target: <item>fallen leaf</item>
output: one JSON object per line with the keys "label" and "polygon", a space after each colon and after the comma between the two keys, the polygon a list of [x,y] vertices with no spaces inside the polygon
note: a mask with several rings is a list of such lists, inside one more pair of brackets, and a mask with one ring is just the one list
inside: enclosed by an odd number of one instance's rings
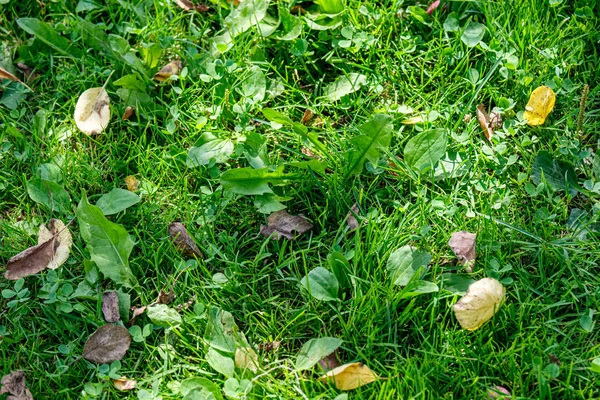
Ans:
{"label": "fallen leaf", "polygon": [[426,11],[427,15],[431,15],[434,11],[440,4],[440,0],[435,0],[434,2],[430,4]]}
{"label": "fallen leaf", "polygon": [[122,377],[118,379],[111,379],[115,388],[118,390],[123,391],[133,390],[136,387],[137,381],[132,379],[127,379],[127,377],[122,376],[124,377]]}
{"label": "fallen leaf", "polygon": [[424,118],[421,116],[416,116],[406,119],[402,120],[401,123],[405,125],[413,125],[418,124],[424,122]]}
{"label": "fallen leaf", "polygon": [[311,110],[307,108],[305,111],[301,120],[301,123],[304,125],[308,125],[310,121],[314,116],[314,112]]}
{"label": "fallen leaf", "polygon": [[337,354],[337,350],[319,360],[318,362],[319,364],[323,370],[328,371],[336,368],[340,366],[341,365],[338,359]]}
{"label": "fallen leaf", "polygon": [[270,341],[272,342],[263,343],[259,345],[259,349],[260,351],[269,352],[276,352],[281,346],[281,341]]}
{"label": "fallen leaf", "polygon": [[58,246],[52,259],[47,268],[53,269],[57,268],[66,262],[69,256],[72,243],[72,237],[69,230],[60,219],[51,219],[48,225],[50,229],[48,229],[45,225],[41,225],[38,232],[38,245],[46,242],[55,237],[58,242]]}
{"label": "fallen leaf", "polygon": [[23,85],[33,92],[33,90],[27,85],[14,75],[7,71],[1,67],[0,68],[0,80],[3,79],[8,79],[17,82],[21,83]]}
{"label": "fallen leaf", "polygon": [[499,386],[492,386],[488,391],[488,398],[493,399],[504,399],[509,398],[511,397],[511,393],[506,388]]}
{"label": "fallen leaf", "polygon": [[128,120],[135,114],[135,110],[133,107],[129,106],[127,106],[122,116],[122,120]]}
{"label": "fallen leaf", "polygon": [[346,364],[338,367],[330,371],[318,378],[318,381],[322,382],[333,381],[337,389],[342,390],[352,390],[375,381],[380,378],[365,365],[357,362],[357,363]]}
{"label": "fallen leaf", "polygon": [[170,224],[168,229],[170,237],[176,246],[182,253],[183,255],[191,257],[192,256],[202,257],[202,254],[197,245],[193,239],[189,234],[187,230],[183,224],[179,222],[175,222]]}
{"label": "fallen leaf", "polygon": [[22,370],[11,372],[11,373],[2,377],[1,381],[2,387],[0,391],[0,394],[9,394],[5,400],[34,400],[29,390],[26,386],[25,376]]}
{"label": "fallen leaf", "polygon": [[294,231],[300,235],[312,229],[313,225],[308,222],[303,216],[296,216],[290,215],[286,210],[280,210],[270,215],[267,219],[267,226],[261,225],[260,232],[263,236],[268,237],[275,233],[274,238],[279,240],[282,236],[290,240],[294,239]]}
{"label": "fallen leaf", "polygon": [[35,79],[39,76],[39,72],[34,72],[34,69],[23,63],[19,62],[16,65],[23,73],[25,77],[28,82]]}
{"label": "fallen leaf", "polygon": [[533,91],[525,108],[525,111],[522,118],[531,126],[535,126],[542,125],[549,114],[554,108],[556,96],[551,88],[544,86],[540,86]]}
{"label": "fallen leaf", "polygon": [[491,127],[493,129],[501,128],[503,123],[503,120],[501,114],[495,111],[493,111],[489,114]]}
{"label": "fallen leaf", "polygon": [[166,305],[162,304],[156,304],[147,308],[147,315],[150,320],[156,325],[163,327],[167,327],[179,325],[182,323],[182,319],[179,313],[175,309],[171,308]]}
{"label": "fallen leaf", "polygon": [[163,304],[167,305],[173,302],[175,298],[175,294],[171,289],[169,292],[163,291],[165,290],[160,290],[157,300],[154,302],[157,304]]}
{"label": "fallen leaf", "polygon": [[490,141],[493,136],[493,132],[492,125],[490,117],[485,108],[484,104],[479,104],[476,109],[476,113],[478,122],[483,130],[486,138]]}
{"label": "fallen leaf", "polygon": [[[11,258],[8,262],[6,266],[5,278],[11,280],[16,280],[34,274],[38,273],[45,269],[52,264],[54,265],[65,256],[56,257],[57,250],[61,244],[56,234],[47,240],[35,246],[29,248]],[[51,220],[51,226],[59,226],[52,224]],[[62,255],[65,250],[61,250]],[[44,231],[42,235],[46,234]]]}
{"label": "fallen leaf", "polygon": [[484,278],[469,285],[467,292],[453,307],[454,313],[462,328],[471,331],[479,328],[495,314],[503,302],[505,297],[505,289],[501,283],[492,278]]}
{"label": "fallen leaf", "polygon": [[459,260],[466,268],[467,272],[471,272],[476,258],[476,235],[465,231],[460,231],[452,234],[452,235],[448,243],[454,253]]}
{"label": "fallen leaf", "polygon": [[105,321],[110,323],[119,321],[120,317],[118,297],[117,293],[114,291],[104,292],[102,298],[102,311]]}
{"label": "fallen leaf", "polygon": [[188,0],[173,0],[175,4],[179,5],[178,6],[186,11],[190,11],[193,10],[203,13],[201,12],[206,12],[210,10],[210,9],[207,5],[203,4],[197,4],[197,5]]}
{"label": "fallen leaf", "polygon": [[81,94],[76,104],[74,116],[77,127],[84,133],[88,135],[100,134],[107,127],[110,120],[110,99],[106,91],[103,87],[89,88]]}
{"label": "fallen leaf", "polygon": [[133,311],[133,314],[130,320],[130,325],[133,325],[134,322],[137,317],[143,314],[146,310],[147,306],[143,306],[141,307],[131,307],[130,310]]}
{"label": "fallen leaf", "polygon": [[132,192],[136,192],[137,191],[139,187],[139,183],[138,179],[134,176],[130,175],[126,177],[124,181],[126,185],[128,190]]}
{"label": "fallen leaf", "polygon": [[169,79],[170,76],[178,74],[182,67],[182,63],[178,60],[174,60],[169,63],[163,67],[160,71],[155,74],[153,78],[160,82],[164,82]]}
{"label": "fallen leaf", "polygon": [[236,349],[234,359],[236,367],[241,370],[249,370],[256,374],[258,371],[259,363],[258,356],[252,348],[248,347],[238,347]]}
{"label": "fallen leaf", "polygon": [[358,205],[356,202],[350,209],[350,210],[347,214],[347,224],[350,232],[358,228],[359,224],[359,223],[356,218],[356,214],[357,216],[359,211],[358,206]]}
{"label": "fallen leaf", "polygon": [[84,346],[83,357],[88,360],[100,364],[105,364],[122,359],[129,348],[131,342],[131,338],[127,329],[116,325],[108,324],[100,327],[89,337]]}

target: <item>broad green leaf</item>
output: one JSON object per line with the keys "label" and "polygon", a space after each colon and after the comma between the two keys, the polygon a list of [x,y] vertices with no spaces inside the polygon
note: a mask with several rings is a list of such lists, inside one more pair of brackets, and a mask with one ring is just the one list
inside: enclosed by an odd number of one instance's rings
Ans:
{"label": "broad green leaf", "polygon": [[266,92],[266,79],[264,74],[262,70],[257,67],[253,67],[250,73],[241,83],[240,87],[240,91],[243,96],[254,104],[260,103],[264,99]]}
{"label": "broad green leaf", "polygon": [[394,284],[403,286],[407,285],[415,274],[420,270],[425,269],[431,260],[431,255],[424,251],[419,250],[408,245],[406,245],[393,252],[390,256],[387,263],[387,268],[388,274]]}
{"label": "broad green leaf", "polygon": [[304,19],[307,25],[310,29],[320,31],[336,29],[342,24],[343,20],[339,15],[332,18],[325,15],[319,15],[315,18],[311,17],[309,13]]}
{"label": "broad green leaf", "polygon": [[600,357],[599,357],[592,360],[590,368],[593,372],[598,373],[600,373]]}
{"label": "broad green leaf", "polygon": [[129,314],[131,303],[131,299],[129,293],[127,293],[120,287],[116,292],[118,297],[118,301],[119,313],[121,318],[125,323],[129,322]]}
{"label": "broad green leaf", "polygon": [[316,267],[308,273],[307,277],[302,278],[300,284],[307,290],[310,295],[319,300],[328,301],[334,301],[338,300],[338,291],[339,287],[338,282],[334,274],[322,267]]}
{"label": "broad green leaf", "polygon": [[455,32],[459,30],[460,28],[458,16],[456,12],[451,12],[447,17],[443,25],[444,30],[448,32]]}
{"label": "broad green leaf", "polygon": [[438,286],[434,283],[421,280],[414,280],[409,282],[407,286],[403,289],[400,295],[401,298],[408,298],[420,295],[434,292],[438,292],[439,290]]}
{"label": "broad green leaf", "polygon": [[209,346],[219,351],[234,354],[236,347],[236,343],[248,346],[244,335],[237,326],[231,313],[220,309],[217,307],[213,306],[209,308],[208,317],[204,339],[208,342]]}
{"label": "broad green leaf", "polygon": [[222,400],[223,398],[220,387],[207,378],[201,377],[192,377],[194,378],[189,378],[181,382],[180,391],[181,395],[186,396],[194,390],[198,390],[208,398],[209,395],[212,394],[216,400]]}
{"label": "broad green leaf", "polygon": [[105,218],[101,209],[89,203],[84,193],[76,211],[76,213],[81,235],[89,250],[92,259],[105,277],[110,279],[118,285],[130,287],[135,280],[129,266],[128,258],[135,244],[123,226],[114,223]]}
{"label": "broad green leaf", "polygon": [[0,99],[0,104],[12,110],[16,110],[25,99],[27,94],[31,91],[20,83],[13,82],[8,85],[4,90]]}
{"label": "broad green leaf", "polygon": [[209,165],[212,159],[216,163],[222,163],[226,162],[234,151],[234,145],[232,141],[228,139],[221,139],[208,132],[204,132],[201,137],[200,147],[193,146],[189,149],[186,162],[188,167],[196,167],[202,165]]}
{"label": "broad green leaf", "polygon": [[182,319],[179,313],[175,309],[171,308],[164,304],[157,304],[147,308],[146,313],[148,317],[155,325],[163,327],[168,327],[182,324]]}
{"label": "broad green leaf", "polygon": [[314,2],[318,5],[321,12],[325,14],[332,15],[330,16],[336,15],[344,11],[345,7],[342,0],[315,0]]}
{"label": "broad green leaf", "polygon": [[279,201],[288,199],[282,199],[277,196],[273,194],[264,194],[254,197],[254,204],[257,209],[260,213],[267,214],[271,214],[278,211],[282,210],[287,207]]}
{"label": "broad green leaf", "polygon": [[81,57],[82,54],[80,50],[72,47],[71,43],[64,37],[60,36],[54,28],[48,24],[35,18],[20,18],[15,22],[24,30],[28,33],[34,35],[39,40],[43,42],[55,50],[65,55],[77,58]]}
{"label": "broad green leaf", "polygon": [[365,161],[369,161],[375,165],[380,157],[380,150],[387,150],[391,141],[391,133],[393,129],[392,119],[389,115],[377,114],[368,122],[359,127],[359,131],[363,134],[353,138],[349,141],[354,145],[355,149],[350,152],[348,156],[348,169],[346,176],[359,174],[362,172]]}
{"label": "broad green leaf", "polygon": [[404,158],[407,165],[412,169],[418,172],[422,172],[430,167],[433,167],[444,155],[446,151],[447,139],[447,135],[443,129],[436,129],[434,130],[426,131],[419,134],[408,141],[404,149]]}
{"label": "broad green leaf", "polygon": [[235,367],[234,361],[232,358],[224,356],[215,350],[211,347],[208,351],[206,355],[206,360],[211,367],[218,372],[225,376],[229,378],[234,375]]}
{"label": "broad green leaf", "polygon": [[266,168],[261,169],[243,168],[232,169],[224,172],[221,176],[220,181],[223,188],[237,194],[248,195],[259,195],[267,193],[273,193],[268,184],[279,185],[286,185],[292,180],[299,177],[295,174],[284,174],[284,167],[280,167],[274,171],[270,171]]}
{"label": "broad green leaf", "polygon": [[226,397],[230,399],[247,399],[247,393],[249,393],[252,387],[252,382],[247,379],[243,379],[239,381],[235,378],[230,378],[225,381],[223,388],[223,391]]}
{"label": "broad green leaf", "polygon": [[450,291],[450,292],[463,295],[467,292],[470,285],[476,281],[468,275],[463,275],[452,273],[445,273],[441,275],[442,286],[444,290]]}
{"label": "broad green leaf", "polygon": [[271,122],[274,122],[281,125],[287,126],[291,126],[295,123],[291,119],[284,114],[278,111],[271,108],[263,108],[262,112],[265,118]]}
{"label": "broad green leaf", "polygon": [[331,101],[336,101],[347,95],[357,91],[367,83],[367,78],[365,75],[356,73],[350,73],[348,74],[339,76],[336,80],[325,87],[323,91],[323,97],[324,97]]}
{"label": "broad green leaf", "polygon": [[312,368],[318,361],[332,353],[344,342],[340,339],[329,337],[323,337],[325,338],[312,339],[308,341],[303,345],[298,354],[295,365],[296,370],[300,371]]}
{"label": "broad green leaf", "polygon": [[279,6],[279,17],[280,15],[283,30],[282,34],[277,38],[280,40],[288,41],[296,39],[302,32],[302,26],[303,26],[301,18],[292,15],[287,8]]}
{"label": "broad green leaf", "polygon": [[553,190],[558,190],[569,191],[569,193],[573,195],[577,193],[579,188],[577,176],[573,168],[569,163],[559,160],[554,159],[550,153],[545,151],[540,151],[536,157],[532,169],[532,179],[535,184],[538,185],[542,182],[542,177],[545,179]]}
{"label": "broad green leaf", "polygon": [[485,25],[475,22],[469,22],[461,36],[461,40],[469,47],[474,47],[481,42],[485,33]]}
{"label": "broad green leaf", "polygon": [[140,199],[138,195],[130,191],[119,188],[114,188],[108,193],[100,197],[96,203],[96,206],[100,208],[105,216],[116,214],[138,203]]}
{"label": "broad green leaf", "polygon": [[281,23],[281,20],[279,14],[276,18],[267,14],[260,22],[257,27],[258,32],[264,37],[268,37],[272,35],[277,29]]}
{"label": "broad green leaf", "polygon": [[43,205],[49,209],[65,214],[69,214],[71,211],[71,201],[69,195],[63,187],[52,181],[40,179],[32,179],[26,184],[29,197],[36,202]]}
{"label": "broad green leaf", "polygon": [[229,15],[225,19],[223,23],[227,28],[231,37],[235,37],[261,22],[266,15],[269,4],[269,0],[245,0],[237,7],[233,7]]}
{"label": "broad green leaf", "polygon": [[335,251],[327,256],[327,261],[337,280],[339,285],[342,289],[350,287],[351,282],[350,279],[349,274],[351,270],[351,266],[345,256],[340,252]]}

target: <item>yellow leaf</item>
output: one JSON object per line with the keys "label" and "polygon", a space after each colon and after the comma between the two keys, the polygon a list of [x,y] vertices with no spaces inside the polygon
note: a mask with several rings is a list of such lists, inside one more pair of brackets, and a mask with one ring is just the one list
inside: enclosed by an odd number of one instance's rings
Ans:
{"label": "yellow leaf", "polygon": [[169,79],[170,76],[178,74],[182,67],[182,63],[178,60],[174,60],[169,63],[163,67],[160,71],[155,74],[153,78],[159,82],[163,82]]}
{"label": "yellow leaf", "polygon": [[127,190],[133,192],[137,191],[139,187],[139,183],[138,179],[134,176],[132,175],[128,175],[124,180],[125,183],[127,187]]}
{"label": "yellow leaf", "polygon": [[136,387],[137,381],[131,379],[127,379],[125,376],[122,377],[118,379],[112,379],[112,381],[116,389],[122,391],[132,390]]}
{"label": "yellow leaf", "polygon": [[81,94],[76,104],[74,116],[77,127],[84,133],[88,135],[99,134],[105,129],[109,122],[110,118],[110,99],[106,91],[103,87],[89,88]]}
{"label": "yellow leaf", "polygon": [[424,120],[422,116],[415,116],[417,117],[412,117],[404,120],[403,119],[402,124],[407,125],[413,125],[418,124],[424,122]]}
{"label": "yellow leaf", "polygon": [[377,380],[379,377],[365,365],[357,362],[357,363],[346,364],[338,367],[328,372],[319,378],[317,379],[321,382],[333,381],[337,389],[342,390],[352,390]]}
{"label": "yellow leaf", "polygon": [[234,358],[236,367],[242,370],[249,370],[253,372],[253,373],[257,373],[259,364],[258,360],[258,356],[255,351],[251,347],[246,347],[242,348],[238,347],[235,352]]}
{"label": "yellow leaf", "polygon": [[454,313],[462,328],[471,331],[479,328],[494,315],[503,303],[505,295],[505,289],[501,283],[492,278],[485,278],[471,284],[468,289],[467,293],[453,306]]}
{"label": "yellow leaf", "polygon": [[528,125],[533,126],[542,125],[547,117],[554,107],[556,97],[553,91],[548,87],[544,86],[540,86],[533,91],[530,97],[523,116]]}

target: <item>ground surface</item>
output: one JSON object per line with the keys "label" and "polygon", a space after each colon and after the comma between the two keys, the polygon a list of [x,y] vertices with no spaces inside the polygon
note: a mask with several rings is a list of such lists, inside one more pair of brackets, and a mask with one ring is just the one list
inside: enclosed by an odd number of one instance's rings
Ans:
{"label": "ground surface", "polygon": [[[207,311],[214,307],[230,312],[261,360],[258,375],[236,373],[236,379],[252,379],[248,398],[290,398],[333,399],[341,393],[333,385],[317,382],[319,370],[294,371],[295,354],[308,339],[328,336],[344,340],[337,354],[342,362],[361,361],[383,378],[349,393],[349,398],[396,399],[484,399],[490,386],[501,385],[521,399],[590,399],[600,397],[600,375],[592,370],[592,360],[600,356],[600,331],[594,326],[600,306],[600,248],[594,225],[600,213],[600,158],[593,158],[599,142],[600,71],[598,6],[585,6],[593,2],[549,0],[444,2],[428,16],[428,4],[405,1],[375,3],[350,1],[343,6],[282,1],[268,6],[268,16],[284,20],[270,36],[268,18],[256,25],[256,9],[234,21],[233,44],[221,36],[230,12],[228,4],[208,3],[210,9],[188,12],[167,0],[93,2],[0,0],[0,62],[32,87],[34,93],[4,79],[0,121],[0,264],[37,242],[37,227],[51,218],[72,219],[84,191],[92,203],[133,175],[139,180],[139,203],[106,218],[123,226],[136,242],[128,262],[137,281],[130,289],[104,279],[82,286],[91,249],[81,237],[77,218],[70,227],[74,242],[68,262],[59,269],[25,278],[21,300],[15,303],[14,282],[0,278],[0,354],[3,374],[22,369],[34,398],[182,398],[177,383],[194,376],[208,377],[221,388],[227,379],[207,363]],[[184,321],[173,329],[149,325],[145,340],[134,341],[124,359],[111,370],[78,358],[89,335],[102,324],[101,293],[114,288],[130,295],[132,305],[150,304],[162,289],[170,287],[187,261],[189,267],[176,282],[174,308],[195,297],[194,305],[179,310]],[[506,286],[507,300],[493,319],[474,332],[462,330],[451,309],[466,287],[452,287],[453,274],[466,275],[447,244],[452,231],[477,232],[477,259],[471,278],[495,277]],[[407,244],[428,252],[433,257],[422,279],[436,284],[440,291],[409,297],[391,281],[385,267],[391,252]],[[408,140],[433,127],[447,132],[447,156],[464,161],[453,175],[411,168],[404,159]],[[106,89],[111,99],[112,120],[102,135],[88,137],[76,129],[73,114],[78,97],[85,89],[103,86],[111,73]],[[316,300],[299,283],[314,267],[332,268],[326,258],[335,250],[348,259],[350,282],[335,301]],[[238,168],[277,168],[294,176],[269,182],[276,195],[240,195],[222,189],[220,174]],[[388,114],[393,124],[390,143],[379,146],[364,167],[353,172],[350,152],[360,147],[358,128],[377,114]],[[292,240],[270,240],[258,234],[270,211],[282,206],[294,215],[303,214],[315,227]],[[521,115],[534,88],[550,86],[557,95],[555,108],[541,127],[529,127]],[[57,183],[71,196],[65,210],[51,209],[29,197],[26,183],[38,178]],[[183,256],[169,240],[168,225],[175,220],[184,222],[205,256],[197,261]],[[489,143],[474,116],[479,103],[502,111],[504,123]],[[554,180],[534,176],[534,164],[540,151],[547,151],[559,174]],[[184,64],[178,78],[159,83],[151,78],[162,66],[177,58]],[[204,143],[203,132],[212,132],[220,149],[193,161],[187,151]],[[134,392],[117,392],[106,379],[110,373],[139,381]],[[304,130],[263,110],[272,107],[298,124],[309,109],[314,113]],[[580,132],[577,120],[584,83],[591,85]],[[346,214],[357,202],[359,229],[347,229]],[[37,25],[27,31],[21,18],[37,18],[56,30],[52,33]],[[18,61],[34,69],[29,81],[16,66]],[[128,104],[137,109],[132,119],[120,120]],[[151,323],[145,315],[134,321],[141,328]],[[291,163],[315,160],[309,169]],[[565,192],[565,173],[575,172]],[[580,212],[583,224],[569,223]],[[417,125],[402,122],[420,116]]]}

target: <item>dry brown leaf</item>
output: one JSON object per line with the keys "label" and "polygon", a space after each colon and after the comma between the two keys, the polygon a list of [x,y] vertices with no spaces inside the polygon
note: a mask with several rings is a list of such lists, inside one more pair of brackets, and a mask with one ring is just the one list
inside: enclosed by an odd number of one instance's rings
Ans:
{"label": "dry brown leaf", "polygon": [[54,237],[52,239],[45,242],[29,248],[11,258],[8,262],[6,266],[5,278],[9,280],[15,280],[34,274],[38,273],[47,268],[54,258],[55,252],[59,245],[59,241]]}
{"label": "dry brown leaf", "polygon": [[340,366],[341,365],[338,359],[337,354],[337,348],[335,351],[318,361],[319,365],[324,369],[322,370],[328,371],[336,368]]}
{"label": "dry brown leaf", "polygon": [[358,228],[359,224],[358,220],[356,219],[356,215],[358,215],[359,210],[358,205],[356,202],[350,209],[350,210],[347,214],[347,224],[350,232]]}
{"label": "dry brown leaf", "polygon": [[21,83],[23,85],[33,92],[33,90],[27,85],[22,81],[14,75],[7,71],[1,67],[0,68],[0,80],[3,79],[8,79],[17,82]]}
{"label": "dry brown leaf", "polygon": [[186,256],[193,256],[202,257],[202,254],[197,245],[193,239],[189,234],[187,230],[183,224],[179,222],[175,222],[170,224],[168,229],[170,237],[178,249]]}
{"label": "dry brown leaf", "polygon": [[136,387],[137,381],[132,379],[126,379],[128,378],[124,376],[118,379],[111,379],[115,388],[118,390],[123,391],[133,390]]}
{"label": "dry brown leaf", "polygon": [[276,240],[284,237],[291,240],[294,239],[294,231],[299,235],[304,233],[312,229],[313,225],[310,223],[301,215],[297,216],[290,215],[287,211],[283,210],[271,214],[267,219],[268,226],[261,225],[260,232],[264,237],[270,237],[273,233]]}
{"label": "dry brown leaf", "polygon": [[175,4],[179,5],[178,6],[186,11],[190,11],[193,10],[203,13],[201,12],[206,12],[210,10],[210,9],[207,5],[203,4],[197,4],[197,5],[188,0],[173,0]]}
{"label": "dry brown leaf", "polygon": [[358,363],[347,364],[337,367],[318,378],[319,382],[324,382],[333,381],[337,389],[342,390],[352,390],[377,380],[379,377],[365,365]]}
{"label": "dry brown leaf", "polygon": [[139,183],[138,179],[134,176],[132,175],[128,175],[124,180],[128,190],[132,192],[136,192],[137,191],[139,187]]}
{"label": "dry brown leaf", "polygon": [[69,256],[72,243],[72,237],[69,230],[60,219],[51,219],[48,224],[48,227],[41,225],[38,232],[38,245],[46,242],[56,237],[58,244],[53,257],[47,268],[53,269],[57,268],[66,262]]}
{"label": "dry brown leaf", "polygon": [[77,127],[84,133],[88,135],[100,134],[107,127],[110,120],[110,99],[104,87],[89,88],[81,94],[76,104],[74,117]]}
{"label": "dry brown leaf", "polygon": [[143,314],[146,310],[147,306],[144,306],[140,307],[131,307],[130,310],[133,311],[133,314],[131,318],[130,319],[130,325],[133,325],[134,322],[137,317]]}
{"label": "dry brown leaf", "polygon": [[120,319],[118,296],[115,291],[104,292],[102,298],[102,311],[105,321],[111,323],[119,321]]}
{"label": "dry brown leaf", "polygon": [[39,76],[39,73],[32,68],[25,64],[20,62],[16,64],[18,69],[22,71],[25,77],[25,78],[28,82],[35,79]]}
{"label": "dry brown leaf", "polygon": [[166,65],[158,72],[154,75],[154,79],[160,82],[164,82],[168,80],[170,76],[178,74],[182,67],[182,63],[178,59],[170,62]]}
{"label": "dry brown leaf", "polygon": [[309,125],[310,120],[314,117],[314,112],[311,110],[307,108],[305,111],[301,120],[301,123],[304,125]]}
{"label": "dry brown leaf", "polygon": [[502,127],[503,122],[502,115],[496,111],[492,111],[489,115],[490,116],[490,120],[491,128],[493,129],[497,129]]}
{"label": "dry brown leaf", "polygon": [[238,369],[243,370],[248,370],[256,374],[258,371],[259,363],[258,356],[252,348],[248,347],[238,347],[235,352],[235,356],[234,357],[235,361],[235,365]]}
{"label": "dry brown leaf", "polygon": [[165,290],[160,290],[157,300],[154,302],[157,304],[162,304],[167,305],[173,302],[175,298],[175,294],[171,289],[169,292],[163,291]]}
{"label": "dry brown leaf", "polygon": [[484,132],[485,136],[490,142],[493,136],[493,132],[492,123],[489,115],[484,105],[485,104],[479,104],[476,109],[477,119],[480,125]]}
{"label": "dry brown leaf", "polygon": [[2,377],[1,381],[2,387],[0,390],[0,395],[7,393],[6,400],[34,400],[29,390],[26,386],[25,376],[22,370],[11,372],[11,373]]}
{"label": "dry brown leaf", "polygon": [[108,324],[99,328],[89,337],[84,346],[83,357],[88,360],[100,364],[104,364],[119,360],[123,358],[129,347],[131,342],[131,338],[127,329],[116,325]]}
{"label": "dry brown leaf", "polygon": [[259,345],[259,349],[260,351],[269,352],[276,352],[281,346],[282,341],[273,341],[271,342],[263,343]]}
{"label": "dry brown leaf", "polygon": [[468,272],[472,272],[472,269],[475,262],[476,254],[476,234],[464,231],[460,231],[452,234],[452,235],[448,243],[454,253],[459,260],[465,267]]}
{"label": "dry brown leaf", "polygon": [[122,116],[122,120],[128,120],[135,114],[135,110],[133,107],[129,106],[127,106]]}

